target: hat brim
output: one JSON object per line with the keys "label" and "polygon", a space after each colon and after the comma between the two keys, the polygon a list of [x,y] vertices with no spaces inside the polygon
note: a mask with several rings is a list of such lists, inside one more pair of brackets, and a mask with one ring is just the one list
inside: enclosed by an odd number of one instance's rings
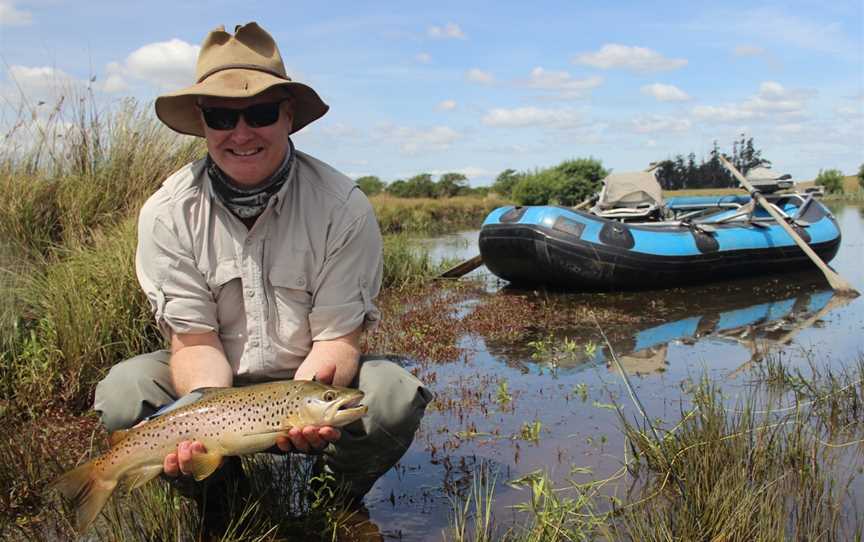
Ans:
{"label": "hat brim", "polygon": [[326,114],[330,108],[311,87],[301,83],[280,78],[265,72],[249,69],[231,69],[215,73],[201,82],[181,90],[158,97],[155,102],[156,115],[162,122],[175,131],[184,134],[204,137],[204,127],[196,106],[196,99],[201,96],[228,98],[250,98],[276,87],[284,87],[294,98],[294,115],[291,133],[294,133]]}

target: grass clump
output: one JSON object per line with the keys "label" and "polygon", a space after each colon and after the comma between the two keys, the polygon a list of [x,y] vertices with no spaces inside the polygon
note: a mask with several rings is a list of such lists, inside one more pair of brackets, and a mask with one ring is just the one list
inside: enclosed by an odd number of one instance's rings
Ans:
{"label": "grass clump", "polygon": [[133,100],[125,100],[116,111],[101,116],[92,102],[80,99],[71,111],[61,108],[44,123],[44,127],[31,134],[23,133],[29,125],[17,123],[5,140],[30,139],[28,148],[5,148],[0,155],[0,188],[5,196],[0,202],[0,231],[4,232],[4,241],[18,257],[44,256],[59,245],[71,246],[90,242],[96,229],[117,224],[135,213],[143,202],[168,175],[187,162],[203,156],[205,147],[199,139],[181,136],[167,129],[146,109]]}
{"label": "grass clump", "polygon": [[641,486],[640,498],[624,506],[615,525],[618,537],[627,540],[722,540],[726,541],[825,540],[848,540],[854,532],[860,537],[862,527],[849,512],[846,491],[853,478],[845,480],[835,467],[836,458],[831,447],[823,445],[823,435],[813,426],[809,415],[797,409],[791,411],[769,404],[767,409],[757,410],[752,396],[732,410],[726,410],[720,390],[704,379],[693,393],[694,409],[684,414],[681,422],[659,442],[641,427],[622,418],[622,426],[636,459],[629,466],[637,485]]}
{"label": "grass clump", "polygon": [[140,353],[162,348],[162,339],[152,322],[149,305],[139,287],[134,274],[135,224],[131,220],[114,228],[94,235],[92,245],[69,249],[64,257],[25,279],[20,295],[26,309],[17,323],[18,330],[21,336],[15,347],[0,354],[3,360],[0,376],[4,398],[23,409],[34,410],[53,402],[63,403],[76,412],[84,412],[90,405],[92,389],[112,364]]}

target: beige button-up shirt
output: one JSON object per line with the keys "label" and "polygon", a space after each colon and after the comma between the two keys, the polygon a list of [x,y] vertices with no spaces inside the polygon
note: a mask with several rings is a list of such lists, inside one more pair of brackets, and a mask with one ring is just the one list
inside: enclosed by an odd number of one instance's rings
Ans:
{"label": "beige button-up shirt", "polygon": [[309,352],[313,341],[329,340],[348,334],[362,324],[367,329],[377,324],[379,313],[373,302],[379,291],[382,274],[382,241],[371,204],[350,179],[312,156],[296,151],[288,179],[250,230],[215,196],[203,160],[193,162],[170,176],[143,206],[139,216],[136,267],[139,282],[150,301],[157,323],[164,334],[217,331],[235,375],[250,378],[290,378]]}

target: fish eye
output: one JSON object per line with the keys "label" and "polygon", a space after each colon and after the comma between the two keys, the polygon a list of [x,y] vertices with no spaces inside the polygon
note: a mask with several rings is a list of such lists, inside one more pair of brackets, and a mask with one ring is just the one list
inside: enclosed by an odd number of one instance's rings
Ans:
{"label": "fish eye", "polygon": [[332,401],[336,399],[336,392],[331,390],[329,390],[324,393],[323,398],[326,401]]}

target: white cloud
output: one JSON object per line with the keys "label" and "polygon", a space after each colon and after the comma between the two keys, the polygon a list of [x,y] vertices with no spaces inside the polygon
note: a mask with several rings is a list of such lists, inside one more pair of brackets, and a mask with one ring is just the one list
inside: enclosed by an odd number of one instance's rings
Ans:
{"label": "white cloud", "polygon": [[436,108],[440,111],[450,111],[454,110],[457,106],[456,101],[448,99],[449,100],[444,100],[439,103]]}
{"label": "white cloud", "polygon": [[430,26],[427,30],[427,35],[432,38],[437,39],[467,39],[467,37],[460,27],[456,24],[452,22],[448,22],[443,27],[439,26]]}
{"label": "white cloud", "polygon": [[32,21],[32,14],[28,11],[20,10],[15,6],[15,2],[12,0],[0,0],[0,26],[23,26],[30,25]]}
{"label": "white cloud", "polygon": [[494,81],[494,76],[489,72],[481,70],[477,68],[472,68],[466,72],[466,79],[471,82],[475,83],[484,84],[492,84]]}
{"label": "white cloud", "polygon": [[373,139],[392,141],[398,143],[402,154],[412,156],[424,152],[437,152],[449,149],[453,142],[462,137],[460,133],[447,126],[436,126],[429,128],[418,128],[388,124],[381,124],[372,133]]}
{"label": "white cloud", "polygon": [[805,115],[809,93],[802,91],[786,89],[783,85],[772,81],[762,82],[757,94],[737,104],[727,104],[719,106],[697,106],[693,108],[692,113],[698,119],[723,123],[732,123],[747,120],[770,120],[774,122],[789,122]]}
{"label": "white cloud", "polygon": [[562,128],[577,126],[582,122],[578,113],[570,108],[554,109],[548,109],[533,107],[522,107],[512,109],[498,108],[490,110],[481,120],[486,126],[503,127],[548,126]]}
{"label": "white cloud", "polygon": [[333,123],[324,123],[320,126],[318,126],[321,132],[327,136],[334,138],[355,138],[359,137],[359,132],[353,127],[342,123],[337,122]]}
{"label": "white cloud", "polygon": [[13,65],[8,69],[8,76],[9,82],[4,82],[0,88],[0,94],[13,103],[19,103],[23,97],[31,106],[43,101],[53,105],[63,96],[74,96],[86,86],[85,82],[74,77],[59,69],[46,66],[36,67]]}
{"label": "white cloud", "polygon": [[125,66],[132,75],[164,88],[171,88],[187,86],[194,82],[195,67],[200,47],[175,38],[168,41],[149,44],[138,49],[129,55],[125,62]]}
{"label": "white cloud", "polygon": [[583,79],[574,79],[567,71],[548,71],[541,67],[535,67],[531,72],[527,85],[531,88],[554,92],[561,98],[570,99],[584,97],[587,92],[602,85],[604,79],[598,76],[594,76]]}
{"label": "white cloud", "polygon": [[124,91],[129,88],[128,78],[145,81],[161,89],[174,89],[187,86],[194,82],[195,67],[200,47],[175,38],[168,41],[147,44],[130,53],[122,63],[115,62],[109,63],[106,67],[107,77],[102,89],[108,92]]}
{"label": "white cloud", "polygon": [[697,106],[693,108],[692,113],[697,119],[725,123],[736,122],[751,119],[756,116],[752,111],[748,111],[736,105],[726,105],[722,106]]}
{"label": "white cloud", "polygon": [[677,132],[685,132],[689,130],[691,126],[690,120],[685,118],[654,115],[636,117],[632,121],[633,130],[637,133],[649,133],[660,132],[664,133]]}
{"label": "white cloud", "polygon": [[427,64],[431,62],[432,58],[430,54],[425,52],[421,52],[416,55],[415,58],[416,61],[423,64]]}
{"label": "white cloud", "polygon": [[130,88],[123,74],[123,68],[118,62],[111,62],[106,65],[106,75],[104,80],[97,83],[100,89],[107,93],[125,92]]}
{"label": "white cloud", "polygon": [[761,56],[766,53],[765,49],[761,47],[749,45],[739,45],[734,48],[733,53],[735,56],[742,57],[752,57]]}
{"label": "white cloud", "polygon": [[688,64],[686,59],[670,59],[651,49],[640,47],[634,47],[617,44],[606,44],[597,52],[579,54],[573,59],[574,63],[587,65],[603,69],[623,69],[639,73],[645,73],[678,69]]}
{"label": "white cloud", "polygon": [[642,86],[640,91],[644,94],[652,96],[659,101],[667,102],[684,101],[690,100],[690,96],[686,93],[675,86],[658,83],[653,83],[653,84]]}

